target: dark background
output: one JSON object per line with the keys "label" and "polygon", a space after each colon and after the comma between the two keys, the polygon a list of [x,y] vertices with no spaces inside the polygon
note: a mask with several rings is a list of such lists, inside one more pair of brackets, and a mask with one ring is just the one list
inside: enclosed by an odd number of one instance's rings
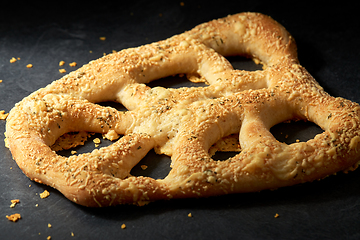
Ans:
{"label": "dark background", "polygon": [[[43,4],[21,2],[4,3],[0,10],[0,80],[0,110],[10,111],[14,104],[32,92],[60,78],[58,62],[62,60],[66,62],[63,68],[69,72],[88,62],[114,50],[119,50],[161,40],[191,29],[198,24],[217,18],[245,11],[260,12],[271,16],[283,25],[294,36],[297,43],[300,62],[331,95],[344,97],[360,104],[360,63],[359,36],[360,22],[356,7],[343,1],[333,5],[325,2],[279,1],[184,1],[184,6],[179,5],[181,1],[129,1],[125,3],[102,1],[79,3],[59,1]],[[340,173],[323,180],[292,187],[258,193],[239,194],[201,199],[172,200],[155,202],[143,207],[125,206],[96,209],[79,206],[66,199],[56,190],[30,181],[19,169],[4,145],[0,143],[0,239],[45,239],[50,235],[54,240],[61,239],[360,239],[360,170],[346,174]],[[158,169],[147,174],[162,174],[168,166],[170,160],[163,156],[157,157],[150,153],[144,161],[156,161]],[[8,221],[5,216],[19,212],[23,218],[15,223]],[[295,137],[312,134],[311,127],[296,133],[288,132]],[[5,121],[0,120],[0,141],[4,140]],[[39,194],[47,189],[51,194],[47,199],[40,199]],[[11,199],[21,199],[14,209],[9,207]],[[22,58],[13,64],[8,61],[13,57]],[[74,61],[78,63],[77,67],[69,67],[69,63]],[[98,39],[102,36],[106,37],[105,42]],[[34,68],[25,68],[30,62]],[[120,229],[123,222],[127,229]],[[193,213],[190,219],[187,213]],[[48,222],[53,226],[48,229]],[[279,217],[273,218],[277,212]]]}

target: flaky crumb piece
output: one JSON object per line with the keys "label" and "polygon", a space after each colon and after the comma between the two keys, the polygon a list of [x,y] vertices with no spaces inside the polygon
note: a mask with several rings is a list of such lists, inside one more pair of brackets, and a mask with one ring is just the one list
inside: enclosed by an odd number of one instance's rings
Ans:
{"label": "flaky crumb piece", "polygon": [[77,66],[77,63],[76,62],[71,62],[73,63],[69,63],[70,68],[71,67],[73,67]]}
{"label": "flaky crumb piece", "polygon": [[15,200],[11,200],[11,203],[10,208],[14,208],[16,204],[20,202],[19,199],[13,199]]}
{"label": "flaky crumb piece", "polygon": [[74,235],[74,233],[72,231],[71,234],[72,238]]}
{"label": "flaky crumb piece", "polygon": [[125,223],[124,225],[123,223],[121,226],[122,229],[125,229],[126,227]]}
{"label": "flaky crumb piece", "polygon": [[51,236],[49,236],[48,235],[47,240],[51,240]]}
{"label": "flaky crumb piece", "polygon": [[142,170],[144,170],[148,168],[148,166],[146,165],[141,165]]}
{"label": "flaky crumb piece", "polygon": [[17,61],[18,60],[14,57],[13,56],[10,60],[10,63],[13,63]]}
{"label": "flaky crumb piece", "polygon": [[99,37],[100,40],[105,41],[106,39],[106,37]]}
{"label": "flaky crumb piece", "polygon": [[66,73],[66,70],[64,69],[59,69],[59,72],[62,73]]}
{"label": "flaky crumb piece", "polygon": [[31,64],[27,64],[26,67],[28,68],[32,68],[34,66]]}
{"label": "flaky crumb piece", "polygon": [[277,212],[274,217],[274,218],[278,218],[279,216],[279,214]]}
{"label": "flaky crumb piece", "polygon": [[40,196],[43,200],[43,198],[47,198],[50,194],[46,189],[43,193],[40,193]]}
{"label": "flaky crumb piece", "polygon": [[48,228],[51,228],[52,226],[49,222],[48,224]]}
{"label": "flaky crumb piece", "polygon": [[10,215],[11,216],[6,215],[6,218],[11,221],[13,222],[17,222],[20,218],[21,220],[21,215],[18,213],[17,213]]}
{"label": "flaky crumb piece", "polygon": [[59,66],[63,66],[65,63],[65,61],[60,61],[59,64]]}
{"label": "flaky crumb piece", "polygon": [[99,138],[96,138],[92,141],[95,143],[95,147],[98,147],[100,145],[101,141]]}
{"label": "flaky crumb piece", "polygon": [[188,217],[192,217],[192,213],[190,213],[189,212]]}
{"label": "flaky crumb piece", "polygon": [[5,120],[9,114],[10,113],[5,113],[5,110],[1,110],[0,113],[0,120]]}

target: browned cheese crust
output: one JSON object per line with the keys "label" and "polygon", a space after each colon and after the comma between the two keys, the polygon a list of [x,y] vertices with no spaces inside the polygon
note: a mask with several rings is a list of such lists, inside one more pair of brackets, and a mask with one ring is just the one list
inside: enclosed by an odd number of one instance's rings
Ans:
{"label": "browned cheese crust", "polygon": [[[129,203],[141,205],[151,201],[162,199],[211,196],[232,193],[250,192],[277,188],[320,179],[337,172],[356,168],[360,153],[360,109],[358,104],[344,99],[329,96],[298,61],[296,47],[293,37],[278,23],[268,16],[256,13],[241,13],[199,25],[189,31],[162,41],[134,48],[126,49],[97,59],[30,95],[14,106],[7,119],[6,133],[10,150],[17,164],[30,179],[56,188],[70,200],[85,206],[105,206]],[[61,135],[79,131],[94,132],[107,134],[113,138],[121,137],[110,146],[96,149],[89,153],[63,157],[50,148]],[[281,122],[294,118],[312,121],[325,131],[306,142],[287,144],[277,141],[268,129]],[[153,147],[157,153],[171,156],[171,171],[164,179],[156,180],[149,177],[137,177],[129,175],[131,170]],[[176,74],[186,74],[208,82],[208,87],[170,89],[159,87],[151,88],[146,85],[149,81]],[[238,134],[241,152],[228,160],[218,161],[212,159],[209,150],[218,140],[232,134]],[[234,69],[224,56],[244,55],[262,63],[265,69],[252,72]],[[124,105],[128,110],[123,112],[96,104],[105,101],[116,101]]]}

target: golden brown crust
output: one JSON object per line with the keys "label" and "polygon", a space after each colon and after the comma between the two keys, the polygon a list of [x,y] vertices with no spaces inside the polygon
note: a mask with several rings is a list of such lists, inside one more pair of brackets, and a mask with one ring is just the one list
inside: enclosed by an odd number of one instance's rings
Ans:
{"label": "golden brown crust", "polygon": [[[344,99],[330,97],[298,62],[294,39],[282,26],[268,16],[256,13],[242,13],[202,24],[189,31],[165,40],[107,55],[86,65],[26,97],[12,109],[8,117],[6,133],[11,152],[18,165],[29,178],[56,188],[72,201],[85,206],[106,206],[127,203],[141,204],[160,199],[207,196],[272,189],[323,178],[338,171],[346,170],[356,166],[360,153],[359,105]],[[125,135],[111,145],[77,156],[63,157],[58,155],[50,148],[61,135],[76,131],[99,132],[115,139],[119,135]],[[309,120],[320,126],[325,131],[311,140],[288,145],[277,141],[269,130],[273,125],[293,118]],[[149,177],[133,177],[129,172],[152,147],[156,152],[172,156],[171,170],[167,177],[161,180],[156,180]],[[150,88],[144,84],[157,78],[183,73],[193,76],[198,75],[209,83],[209,87],[195,88],[166,89],[161,87]],[[232,134],[239,134],[240,153],[226,161],[214,161],[209,150],[218,140]],[[234,70],[224,56],[245,55],[263,63],[265,70],[252,72]],[[118,101],[130,111],[122,112],[95,104],[102,101]]]}

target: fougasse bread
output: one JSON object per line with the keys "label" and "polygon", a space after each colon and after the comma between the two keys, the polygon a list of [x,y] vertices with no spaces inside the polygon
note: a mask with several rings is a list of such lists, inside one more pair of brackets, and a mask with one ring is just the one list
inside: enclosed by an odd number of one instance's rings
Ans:
{"label": "fougasse bread", "polygon": [[[72,201],[85,206],[107,206],[121,204],[133,204],[142,205],[152,201],[163,199],[201,197],[274,189],[324,178],[339,171],[356,169],[360,155],[360,109],[358,104],[342,98],[331,97],[298,62],[295,40],[281,25],[270,17],[257,13],[240,13],[199,25],[191,30],[162,41],[113,53],[91,62],[26,97],[11,110],[7,119],[6,134],[11,152],[18,165],[30,179],[56,188],[66,197]],[[59,137],[72,132],[92,132],[104,134],[115,143],[86,153],[67,157],[58,155],[51,147]],[[269,131],[272,126],[291,119],[301,119],[315,123],[324,131],[306,142],[287,144],[278,141]],[[171,157],[171,171],[163,180],[142,176],[131,176],[130,171],[151,149]],[[227,160],[219,161],[212,159],[209,148],[220,139],[238,133],[241,152]],[[205,87],[178,88],[150,87],[145,84],[154,80],[176,74],[184,74],[208,83]],[[235,70],[225,57],[238,55],[246,56],[263,65],[263,70],[253,71]],[[128,111],[121,111],[95,103],[114,101],[121,103]]]}

